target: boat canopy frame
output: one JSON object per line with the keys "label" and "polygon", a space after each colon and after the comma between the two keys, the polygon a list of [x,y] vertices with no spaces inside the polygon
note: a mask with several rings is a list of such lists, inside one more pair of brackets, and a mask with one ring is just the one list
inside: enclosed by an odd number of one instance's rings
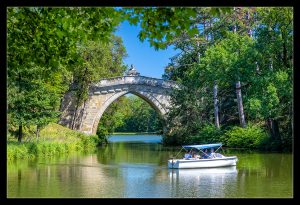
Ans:
{"label": "boat canopy frame", "polygon": [[194,149],[198,150],[198,151],[203,153],[204,154],[208,157],[211,158],[211,156],[210,156],[206,153],[201,150],[206,149],[219,147],[215,150],[215,154],[221,147],[222,149],[222,143],[217,143],[213,144],[209,144],[195,145],[183,145],[181,149],[176,155],[175,157],[171,157],[173,160],[182,150],[183,149],[184,149],[188,151],[190,149],[191,152]]}
{"label": "boat canopy frame", "polygon": [[200,150],[212,148],[218,147],[218,150],[222,145],[222,143],[218,143],[214,144],[210,144],[194,145],[183,145],[182,147],[187,150],[187,149],[191,149],[196,148],[194,149]]}

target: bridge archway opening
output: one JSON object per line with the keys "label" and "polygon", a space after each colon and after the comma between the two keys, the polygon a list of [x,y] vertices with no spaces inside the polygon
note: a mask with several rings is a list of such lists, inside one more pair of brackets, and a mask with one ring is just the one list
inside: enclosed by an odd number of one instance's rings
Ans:
{"label": "bridge archway opening", "polygon": [[[156,105],[155,101],[140,93],[135,91],[127,91],[115,97],[113,101],[109,101],[104,105],[102,107],[103,110],[99,110],[100,117],[99,120],[94,122],[94,130],[96,127],[96,135],[103,135],[104,132],[112,133],[113,132],[134,132],[153,133],[157,133],[162,134],[164,123],[164,114],[162,110]],[[120,126],[120,119],[124,124]],[[126,117],[124,117],[125,112],[128,112]]]}

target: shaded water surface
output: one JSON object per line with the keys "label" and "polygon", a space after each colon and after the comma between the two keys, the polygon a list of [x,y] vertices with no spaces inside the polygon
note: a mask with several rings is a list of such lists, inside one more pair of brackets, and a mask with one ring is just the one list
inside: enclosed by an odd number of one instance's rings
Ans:
{"label": "shaded water surface", "polygon": [[278,198],[293,198],[293,189],[292,154],[270,153],[260,153],[241,151],[224,150],[223,155],[236,155],[239,160],[236,166],[224,168],[196,169],[173,170],[167,169],[167,161],[170,156],[175,156],[181,148],[175,147],[164,147],[159,143],[162,137],[153,135],[145,136],[125,136],[111,136],[109,145],[99,148],[96,153],[86,154],[80,154],[71,156],[40,160],[20,160],[7,164],[7,198],[24,197],[47,197],[72,198],[81,197],[104,198],[192,198],[196,197],[205,198]]}

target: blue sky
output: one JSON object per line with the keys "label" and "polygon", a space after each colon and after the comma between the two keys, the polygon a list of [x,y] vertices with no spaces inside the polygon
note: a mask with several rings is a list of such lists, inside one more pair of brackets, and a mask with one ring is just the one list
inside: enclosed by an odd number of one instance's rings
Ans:
{"label": "blue sky", "polygon": [[170,58],[179,53],[171,47],[165,50],[161,50],[155,51],[154,47],[150,47],[148,41],[141,42],[138,38],[138,34],[141,28],[137,26],[132,26],[126,21],[120,24],[120,25],[115,33],[118,36],[122,37],[124,46],[125,46],[128,54],[128,58],[125,58],[125,62],[129,67],[132,63],[137,70],[143,76],[158,78],[161,78],[164,72],[165,65],[166,67],[170,61]]}

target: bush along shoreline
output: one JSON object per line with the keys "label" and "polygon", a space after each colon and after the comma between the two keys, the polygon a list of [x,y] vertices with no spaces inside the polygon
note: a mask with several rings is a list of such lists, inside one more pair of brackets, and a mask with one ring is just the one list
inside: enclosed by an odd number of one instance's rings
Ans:
{"label": "bush along shoreline", "polygon": [[[163,136],[163,145],[197,144],[222,143],[225,147],[233,149],[244,149],[260,151],[278,151],[280,144],[279,140],[273,139],[266,129],[261,126],[257,124],[248,123],[248,126],[245,128],[238,126],[227,127],[226,129],[218,128],[212,124],[206,124],[199,129],[198,133],[194,135],[189,136],[185,138],[176,138],[176,136]],[[287,149],[281,149],[280,153],[281,152],[291,152],[288,146]],[[176,139],[181,139],[180,143],[176,142]]]}
{"label": "bush along shoreline", "polygon": [[63,155],[68,155],[75,152],[93,152],[100,145],[106,142],[104,139],[99,139],[98,135],[86,135],[82,133],[66,128],[57,124],[50,124],[41,131],[41,136],[38,140],[33,137],[28,132],[26,139],[20,143],[16,141],[16,139],[10,137],[7,141],[7,160],[10,161],[18,159],[29,159],[42,158],[53,157]]}

